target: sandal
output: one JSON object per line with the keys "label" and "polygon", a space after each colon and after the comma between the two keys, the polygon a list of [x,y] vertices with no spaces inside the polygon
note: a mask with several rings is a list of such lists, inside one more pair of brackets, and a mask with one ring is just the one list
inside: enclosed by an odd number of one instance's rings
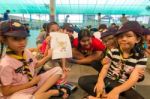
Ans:
{"label": "sandal", "polygon": [[[71,89],[67,86],[63,85],[61,85],[59,89],[60,94],[59,95],[63,96],[64,94],[65,92],[61,90],[64,89],[65,89],[67,94],[70,96],[72,92],[71,93]],[[63,95],[62,94],[63,92]]]}
{"label": "sandal", "polygon": [[[54,86],[48,90],[54,89],[52,90],[58,90],[58,95],[57,96],[53,96],[48,99],[51,99],[53,97],[61,97],[64,99],[68,99],[68,96],[72,95],[71,94],[71,90],[66,86],[63,85],[59,86]],[[67,98],[63,98],[64,97],[66,97],[65,94],[66,96],[67,94]],[[54,98],[54,99],[55,99],[56,98]]]}
{"label": "sandal", "polygon": [[58,89],[59,93],[58,97],[61,97],[65,94],[64,91],[63,91],[60,89]]}
{"label": "sandal", "polygon": [[71,91],[72,92],[73,92],[77,90],[77,86],[76,85],[69,82],[68,82],[63,85],[67,86]]}

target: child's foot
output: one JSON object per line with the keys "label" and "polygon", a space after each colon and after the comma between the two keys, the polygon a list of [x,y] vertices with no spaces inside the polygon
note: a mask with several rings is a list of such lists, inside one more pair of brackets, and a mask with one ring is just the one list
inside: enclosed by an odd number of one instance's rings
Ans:
{"label": "child's foot", "polygon": [[59,96],[63,98],[64,99],[68,99],[68,98],[71,93],[71,89],[68,87],[64,85],[61,85],[59,89]]}
{"label": "child's foot", "polygon": [[[61,89],[55,89],[49,90],[49,99],[51,99],[51,97],[56,96],[62,97],[62,99],[68,99],[69,95],[67,92],[68,91],[64,88],[59,88]],[[42,99],[42,98],[41,97],[41,99]]]}
{"label": "child's foot", "polygon": [[60,93],[62,93],[62,97],[64,99],[68,99],[69,95],[67,92],[68,91],[64,88],[62,88],[59,90],[59,95],[61,95]]}

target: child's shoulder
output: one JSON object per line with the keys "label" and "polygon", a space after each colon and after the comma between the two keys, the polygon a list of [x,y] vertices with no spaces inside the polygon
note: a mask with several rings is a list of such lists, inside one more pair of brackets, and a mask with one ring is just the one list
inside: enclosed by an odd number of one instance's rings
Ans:
{"label": "child's shoulder", "polygon": [[109,50],[109,52],[114,53],[119,53],[119,49],[114,48],[114,49]]}
{"label": "child's shoulder", "polygon": [[12,58],[7,55],[5,55],[1,58],[0,63],[0,64],[4,63],[7,64],[11,62],[12,60]]}
{"label": "child's shoulder", "polygon": [[9,55],[5,55],[1,58],[0,63],[0,69],[3,68],[9,67],[13,64],[11,63],[14,63],[14,59],[8,56]]}
{"label": "child's shoulder", "polygon": [[115,58],[117,54],[117,56],[120,55],[119,49],[111,49],[107,51],[107,55],[109,55],[114,56],[115,54]]}

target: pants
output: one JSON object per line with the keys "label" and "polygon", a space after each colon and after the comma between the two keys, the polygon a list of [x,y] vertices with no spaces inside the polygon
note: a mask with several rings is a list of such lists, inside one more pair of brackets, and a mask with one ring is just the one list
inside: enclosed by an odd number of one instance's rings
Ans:
{"label": "pants", "polygon": [[[96,96],[96,92],[95,94],[94,91],[93,92],[96,82],[97,84],[98,75],[87,75],[89,76],[84,76],[80,77],[78,82],[79,86],[89,94],[95,96]],[[134,90],[135,89],[130,88],[130,89],[120,94],[119,99],[144,99],[139,93]],[[106,88],[107,89],[105,89],[107,93],[111,91],[114,87],[119,86],[121,83],[118,82],[110,79],[111,78],[105,78],[104,80],[105,84],[108,83],[106,84],[110,83],[109,84]]]}

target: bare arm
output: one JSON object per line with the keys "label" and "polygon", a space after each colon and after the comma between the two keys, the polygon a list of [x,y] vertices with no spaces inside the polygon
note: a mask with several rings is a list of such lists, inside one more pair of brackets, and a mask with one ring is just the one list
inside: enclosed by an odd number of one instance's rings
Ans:
{"label": "bare arm", "polygon": [[99,74],[98,80],[94,88],[94,92],[96,92],[97,96],[101,96],[99,95],[103,94],[105,86],[104,79],[106,77],[108,70],[110,66],[110,62],[108,61],[107,63],[103,64],[103,67]]}
{"label": "bare arm", "polygon": [[116,90],[120,93],[121,93],[129,89],[135,85],[140,77],[139,76],[141,71],[142,73],[143,69],[144,68],[135,68],[133,72],[131,74],[128,80],[124,83],[114,89],[115,90]]}
{"label": "bare arm", "polygon": [[51,37],[49,36],[48,35],[46,39],[45,39],[47,43],[46,48],[44,55],[44,57],[40,60],[38,61],[35,67],[36,68],[40,67],[41,66],[46,63],[50,58],[51,60],[52,55],[52,51],[49,44],[50,42]]}
{"label": "bare arm", "polygon": [[85,58],[84,55],[75,48],[72,48],[72,53],[74,58],[77,59],[84,59]]}
{"label": "bare arm", "polygon": [[50,58],[46,56],[47,57],[45,57],[38,61],[35,67],[36,68],[40,67],[41,66],[47,62]]}
{"label": "bare arm", "polygon": [[10,86],[2,86],[2,92],[4,96],[8,96],[18,91],[28,88],[32,87],[33,86],[29,83],[27,83],[25,84],[13,86],[9,85]]}
{"label": "bare arm", "polygon": [[50,58],[51,60],[51,56],[52,52],[51,54],[51,49],[49,49],[48,52],[47,56],[43,57],[42,59],[38,61],[35,67],[36,68],[40,67],[41,66],[46,63]]}
{"label": "bare arm", "polygon": [[100,60],[102,53],[102,51],[96,51],[95,53],[82,59],[76,60],[76,63],[81,64],[89,64],[93,62],[93,61]]}
{"label": "bare arm", "polygon": [[32,80],[32,81],[26,83],[21,85],[11,85],[5,86],[1,86],[3,95],[6,96],[8,96],[12,94],[21,90],[26,89],[32,87],[39,82],[40,78],[38,77],[34,77]]}
{"label": "bare arm", "polygon": [[102,80],[104,80],[105,76],[106,77],[108,70],[110,66],[110,63],[106,63],[108,64],[104,64],[102,70],[100,70],[99,77],[98,78],[98,82]]}

